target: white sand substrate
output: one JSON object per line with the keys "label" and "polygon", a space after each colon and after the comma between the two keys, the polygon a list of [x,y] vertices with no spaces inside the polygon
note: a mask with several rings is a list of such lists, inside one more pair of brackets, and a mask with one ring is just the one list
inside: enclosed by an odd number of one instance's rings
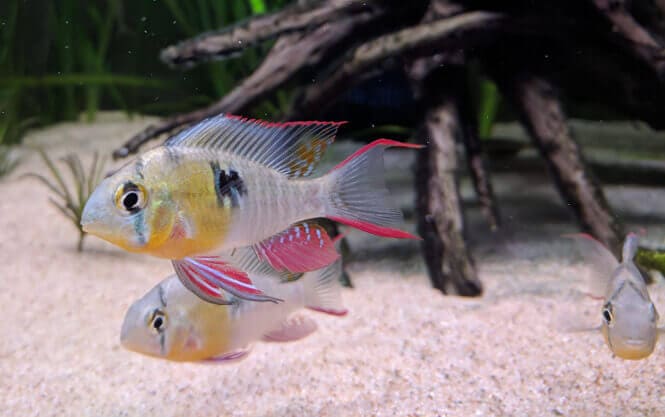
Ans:
{"label": "white sand substrate", "polygon": [[[356,288],[343,290],[344,300],[351,313],[342,319],[307,311],[319,324],[318,332],[299,342],[283,344],[258,343],[246,361],[224,365],[171,363],[126,351],[119,346],[120,323],[129,304],[171,272],[169,261],[127,253],[93,237],[88,237],[83,254],[75,252],[76,230],[48,202],[49,192],[35,181],[18,178],[24,172],[46,172],[37,156],[27,151],[18,170],[0,183],[0,413],[4,416],[584,416],[665,416],[665,348],[661,343],[650,358],[637,362],[614,359],[598,332],[561,332],[562,322],[591,326],[598,324],[599,303],[582,296],[585,266],[575,261],[559,234],[574,231],[576,226],[545,177],[498,176],[496,185],[510,237],[494,237],[487,229],[468,191],[469,237],[486,295],[473,299],[444,295],[431,288],[415,243],[388,241],[354,232],[349,235],[355,257],[348,270]],[[46,145],[54,157],[75,148],[87,162],[93,149],[108,151],[152,120],[111,118],[92,125],[68,123],[33,133],[26,142]],[[610,201],[633,228],[646,227],[653,242],[662,244],[665,192],[639,187],[608,187]],[[660,283],[650,287],[661,313],[665,315],[665,289]],[[409,182],[402,178],[396,197],[408,208],[411,198]],[[408,178],[411,174],[399,157],[388,155]]]}

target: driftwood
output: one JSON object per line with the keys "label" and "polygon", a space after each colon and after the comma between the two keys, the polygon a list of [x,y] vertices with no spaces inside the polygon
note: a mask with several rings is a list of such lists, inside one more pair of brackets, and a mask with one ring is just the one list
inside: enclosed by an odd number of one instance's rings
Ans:
{"label": "driftwood", "polygon": [[[408,71],[415,97],[424,103],[425,107],[430,106],[433,99],[429,97],[431,88],[437,88],[441,90],[440,94],[446,93],[454,98],[461,131],[459,135],[464,146],[468,172],[484,216],[493,231],[500,226],[500,216],[497,202],[493,192],[488,165],[479,139],[477,121],[470,102],[470,94],[466,81],[468,75],[466,69],[466,59],[464,53],[457,54],[441,54],[431,57],[418,59],[409,66]],[[448,79],[448,83],[432,86],[428,80],[437,69],[446,67],[446,74],[439,77]]]}
{"label": "driftwood", "polygon": [[114,158],[120,158],[136,152],[140,146],[162,134],[170,132],[177,128],[195,123],[207,117],[221,113],[240,113],[284,84],[305,68],[321,65],[329,56],[327,51],[344,42],[364,25],[377,18],[379,12],[370,11],[363,14],[357,14],[352,18],[323,25],[310,33],[295,33],[284,36],[277,41],[264,61],[253,73],[219,101],[206,108],[192,112],[167,118],[155,126],[151,126],[133,137],[113,154]]}
{"label": "driftwood", "polygon": [[387,59],[397,57],[407,53],[413,56],[428,55],[437,44],[463,36],[467,31],[486,31],[501,19],[501,14],[486,12],[472,12],[462,14],[446,19],[426,23],[377,38],[361,45],[349,53],[340,66],[326,77],[320,77],[325,81],[312,85],[305,89],[304,93],[295,99],[289,112],[291,119],[295,113],[300,117],[310,117],[312,113],[311,109],[321,109],[330,103],[330,97],[336,95],[338,91],[345,90],[381,69],[379,65]]}
{"label": "driftwood", "polygon": [[166,48],[162,52],[160,56],[165,63],[175,67],[190,68],[200,63],[212,60],[227,58],[249,47],[279,36],[297,31],[308,30],[332,21],[354,18],[357,14],[364,15],[377,13],[370,11],[375,5],[354,1],[320,2],[320,7],[313,7],[317,4],[296,4],[275,13],[258,17],[215,32],[207,33]]}
{"label": "driftwood", "polygon": [[[652,35],[648,29],[640,25],[625,7],[627,2],[614,0],[592,0],[592,2],[601,13],[611,22],[613,31],[618,37],[617,41],[624,44],[624,46],[629,48],[658,74],[661,80],[665,80],[665,47]],[[643,3],[649,3],[647,0]]]}
{"label": "driftwood", "polygon": [[420,140],[429,147],[419,152],[415,184],[417,192],[418,229],[423,241],[423,252],[431,281],[434,287],[445,293],[455,292],[462,295],[479,295],[482,291],[482,285],[478,279],[473,262],[466,247],[463,235],[463,218],[458,190],[456,153],[454,150],[457,113],[453,103],[449,102],[431,110],[427,115],[427,119],[419,135]]}
{"label": "driftwood", "polygon": [[583,228],[590,232],[614,252],[619,258],[624,234],[621,226],[612,212],[601,188],[584,161],[581,151],[574,139],[554,86],[545,79],[531,75],[518,75],[500,83],[505,96],[510,98],[519,111],[535,145],[539,150],[546,161],[561,195],[577,216]]}
{"label": "driftwood", "polygon": [[[460,110],[460,99],[456,85],[459,80],[460,71],[438,71],[434,70],[424,78],[422,88],[422,104],[427,110],[423,124],[418,134],[419,142],[426,145],[417,158],[415,177],[416,205],[418,216],[418,230],[423,240],[422,244],[424,257],[433,286],[445,293],[455,292],[462,295],[479,295],[482,291],[482,285],[478,279],[474,264],[464,239],[464,219],[459,192],[459,169],[455,147],[457,141],[462,141],[466,131]],[[413,68],[410,73],[417,79],[418,68]],[[424,64],[426,70],[431,66]]]}
{"label": "driftwood", "polygon": [[[416,60],[448,66],[460,64],[456,60],[461,54],[464,64],[478,62],[482,71],[500,81],[503,93],[510,98],[551,169],[565,202],[570,203],[582,226],[616,251],[622,232],[571,135],[553,85],[560,87],[570,99],[604,104],[614,110],[649,123],[652,127],[665,129],[665,1],[582,0],[553,2],[472,0],[412,0],[408,2],[389,0],[361,2],[346,0],[319,0],[302,2],[273,14],[254,18],[226,29],[203,35],[166,49],[161,57],[171,65],[187,67],[210,59],[225,59],[245,48],[277,37],[277,41],[260,66],[227,95],[211,106],[186,114],[172,116],[134,136],[113,155],[121,158],[137,151],[146,142],[220,112],[243,113],[282,86],[294,86],[298,91],[284,119],[320,118],[327,107],[357,83],[388,68],[406,68],[411,77]],[[436,224],[436,237],[427,238],[424,249],[435,285],[446,291],[437,270],[447,271],[462,293],[471,294],[481,290],[464,244],[462,216],[454,195],[441,197],[441,190],[455,194],[451,167],[458,163],[440,152],[450,148],[453,137],[459,137],[466,148],[467,162],[479,199],[491,225],[499,224],[498,212],[472,119],[475,112],[467,101],[467,93],[444,88],[437,102],[422,111],[428,116],[419,135],[431,137],[434,151],[421,154],[418,174],[427,188],[419,191],[419,204],[425,214],[419,230],[427,237],[427,222]],[[412,81],[422,90],[426,77]],[[406,120],[422,119],[421,114]]]}

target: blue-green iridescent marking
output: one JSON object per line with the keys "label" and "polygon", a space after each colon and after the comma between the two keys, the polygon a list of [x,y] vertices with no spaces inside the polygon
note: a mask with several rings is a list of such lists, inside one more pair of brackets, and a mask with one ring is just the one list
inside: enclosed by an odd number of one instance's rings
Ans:
{"label": "blue-green iridescent marking", "polygon": [[143,209],[137,213],[135,215],[133,224],[135,232],[138,237],[138,241],[141,246],[144,246],[147,242],[145,234],[144,220],[145,218]]}

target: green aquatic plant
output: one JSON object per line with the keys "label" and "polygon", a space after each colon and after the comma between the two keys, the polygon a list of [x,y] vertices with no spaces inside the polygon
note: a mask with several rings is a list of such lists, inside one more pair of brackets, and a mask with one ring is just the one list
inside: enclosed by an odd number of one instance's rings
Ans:
{"label": "green aquatic plant", "polygon": [[39,154],[50,172],[52,179],[49,179],[42,175],[31,173],[25,175],[25,177],[35,178],[47,187],[55,196],[48,199],[67,219],[72,222],[79,232],[79,237],[77,249],[80,253],[83,249],[83,242],[86,235],[81,226],[81,216],[85,205],[90,195],[102,178],[105,163],[105,159],[101,159],[96,152],[87,172],[77,154],[70,154],[60,159],[69,171],[73,187],[66,182],[62,171],[46,153],[43,149],[38,149]]}
{"label": "green aquatic plant", "polygon": [[480,97],[478,105],[478,136],[482,139],[489,139],[497,117],[500,101],[500,96],[497,87],[493,82],[483,78],[479,83]]}
{"label": "green aquatic plant", "polygon": [[7,146],[0,145],[0,178],[8,174],[15,169],[19,162],[19,159],[14,156],[11,147]]}
{"label": "green aquatic plant", "polygon": [[659,272],[665,276],[665,250],[650,249],[646,248],[640,247],[636,255],[635,260],[637,264],[643,268],[650,270],[654,270]]}

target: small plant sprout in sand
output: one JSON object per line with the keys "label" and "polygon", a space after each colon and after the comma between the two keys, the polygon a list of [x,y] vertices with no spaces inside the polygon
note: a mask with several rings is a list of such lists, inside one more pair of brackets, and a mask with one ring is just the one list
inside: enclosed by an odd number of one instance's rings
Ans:
{"label": "small plant sprout in sand", "polygon": [[10,173],[19,163],[19,159],[13,155],[12,148],[7,146],[0,145],[0,178]]}
{"label": "small plant sprout in sand", "polygon": [[86,172],[80,159],[76,154],[70,154],[60,159],[69,170],[72,181],[71,185],[65,182],[61,169],[51,160],[43,149],[38,149],[39,154],[48,168],[52,177],[51,181],[42,175],[31,173],[24,176],[37,179],[51,190],[56,195],[48,200],[67,218],[72,222],[79,232],[79,238],[77,248],[79,252],[83,250],[83,241],[86,235],[81,226],[81,216],[85,205],[91,193],[103,177],[104,161],[95,153],[88,171]]}

